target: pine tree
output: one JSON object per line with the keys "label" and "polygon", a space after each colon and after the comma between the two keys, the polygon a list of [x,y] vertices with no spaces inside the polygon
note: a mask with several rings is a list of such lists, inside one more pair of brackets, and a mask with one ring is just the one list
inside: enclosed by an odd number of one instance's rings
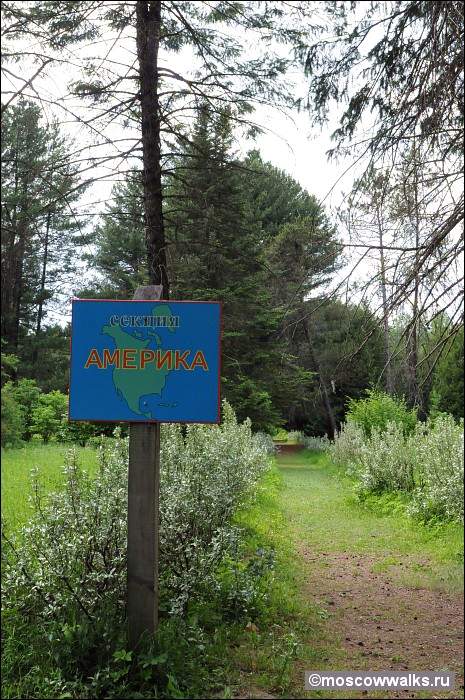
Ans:
{"label": "pine tree", "polygon": [[[328,2],[321,8],[326,19],[316,31],[311,44],[301,55],[309,79],[307,103],[313,122],[321,125],[337,119],[337,126],[332,135],[334,146],[328,154],[345,154],[356,162],[365,159],[366,175],[374,168],[382,168],[392,189],[400,184],[397,176],[400,159],[410,159],[410,196],[399,189],[399,200],[410,207],[412,235],[408,244],[397,248],[390,257],[396,279],[385,301],[391,312],[404,312],[413,299],[413,315],[409,330],[409,392],[411,401],[421,404],[422,398],[417,373],[419,324],[428,322],[430,310],[449,312],[452,304],[463,304],[461,263],[457,261],[463,250],[464,199],[463,194],[464,54],[463,3],[455,0],[443,1],[395,0],[389,3],[355,2]],[[422,205],[427,214],[441,213],[425,229],[423,222],[415,221]],[[423,285],[428,291],[428,305],[419,304],[418,291]],[[443,293],[446,285],[450,293]]]}
{"label": "pine tree", "polygon": [[[346,304],[339,300],[317,297],[305,302],[305,309],[311,321],[312,344],[325,380],[336,424],[343,422],[348,399],[361,397],[367,387],[376,384],[383,367],[383,355],[382,332],[377,318],[365,304]],[[300,409],[300,419],[308,432],[315,434],[327,433],[327,419],[319,382],[315,381],[307,398],[308,402]],[[304,367],[312,368],[314,366],[304,334],[301,329],[296,335],[295,341],[298,345],[300,361]]]}
{"label": "pine tree", "polygon": [[71,145],[60,133],[56,123],[42,125],[40,109],[32,103],[21,101],[3,114],[2,167],[2,334],[8,351],[15,352],[21,358],[21,371],[33,371],[32,367],[38,363],[40,340],[47,311],[60,303],[63,294],[68,295],[79,257],[79,246],[87,240],[83,232],[85,221],[76,215],[75,205],[85,187],[80,182],[71,160]]}
{"label": "pine tree", "polygon": [[6,343],[6,350],[17,353],[19,349],[21,323],[28,329],[32,327],[34,314],[35,290],[34,277],[38,280],[38,249],[39,245],[36,224],[43,216],[43,184],[39,174],[45,169],[47,147],[45,130],[39,126],[40,111],[36,106],[24,102],[5,113],[2,123],[2,261],[1,265],[2,279],[2,337]]}
{"label": "pine tree", "polygon": [[272,405],[269,389],[279,356],[272,338],[277,324],[277,316],[271,305],[268,282],[261,249],[260,222],[254,218],[245,194],[244,174],[232,151],[232,131],[230,113],[213,114],[203,105],[184,154],[177,164],[177,184],[167,193],[172,212],[166,214],[167,228],[174,296],[183,299],[214,299],[223,302],[223,366],[222,371],[224,392],[241,417],[251,417],[255,427],[266,428],[279,421],[279,416]]}
{"label": "pine tree", "polygon": [[316,198],[304,189],[292,176],[268,162],[264,162],[258,150],[251,150],[244,160],[243,166],[247,175],[247,182],[246,195],[254,214],[260,221],[264,240],[268,240],[276,236],[284,225],[299,219],[318,216],[320,206]]}
{"label": "pine tree", "polygon": [[78,290],[78,296],[131,299],[136,288],[148,284],[148,273],[146,256],[143,202],[143,187],[141,173],[133,170],[124,181],[115,185],[112,190],[111,204],[107,204],[107,211],[103,214],[102,219],[91,234],[92,252],[86,254],[84,258],[92,272],[96,271],[98,275],[93,277],[88,288]]}
{"label": "pine tree", "polygon": [[338,258],[341,248],[335,236],[335,230],[330,224],[322,208],[318,207],[312,216],[296,220],[283,226],[279,233],[270,243],[267,249],[267,261],[273,273],[273,282],[272,286],[275,304],[279,305],[282,320],[280,334],[282,341],[292,348],[297,330],[303,332],[311,362],[309,369],[316,373],[327,419],[327,432],[332,438],[336,429],[336,423],[330,395],[329,380],[323,369],[313,341],[312,317],[305,305],[308,296],[327,282],[338,266]]}

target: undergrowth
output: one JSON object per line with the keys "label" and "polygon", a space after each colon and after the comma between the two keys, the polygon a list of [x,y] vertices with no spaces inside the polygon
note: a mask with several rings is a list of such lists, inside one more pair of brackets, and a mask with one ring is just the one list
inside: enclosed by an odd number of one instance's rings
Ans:
{"label": "undergrowth", "polygon": [[[284,537],[282,517],[277,502],[281,480],[275,468],[260,466],[260,453],[246,426],[238,426],[230,414],[223,430],[196,429],[187,434],[189,460],[182,460],[182,437],[167,434],[165,462],[172,472],[175,464],[186,466],[177,476],[183,478],[183,508],[190,493],[190,473],[195,487],[192,493],[216,497],[220,538],[213,529],[209,540],[205,528],[215,523],[201,523],[191,532],[201,552],[191,551],[191,563],[205,567],[202,581],[198,575],[185,596],[183,582],[189,575],[189,562],[181,572],[176,567],[177,558],[166,557],[162,577],[160,625],[156,637],[143,639],[135,652],[127,649],[124,596],[125,524],[121,514],[126,495],[122,483],[127,445],[122,438],[102,445],[100,471],[94,479],[86,477],[73,458],[67,467],[65,492],[43,501],[39,487],[35,491],[37,518],[26,526],[28,537],[16,540],[12,533],[4,530],[2,693],[3,698],[139,698],[228,697],[248,679],[248,667],[256,680],[282,694],[290,684],[292,663],[299,649],[299,626],[304,618],[297,598],[294,556]],[[205,451],[203,446],[213,441],[223,454],[223,463],[215,476],[229,481],[229,489],[205,478],[199,492],[200,453],[219,459],[214,443]],[[242,450],[242,465],[234,463],[228,444]],[[172,505],[175,497],[168,478],[167,487]],[[191,472],[192,458],[197,456],[196,469]],[[185,524],[185,511],[177,514]],[[170,567],[179,572],[175,580]],[[198,521],[189,519],[191,529]]]}

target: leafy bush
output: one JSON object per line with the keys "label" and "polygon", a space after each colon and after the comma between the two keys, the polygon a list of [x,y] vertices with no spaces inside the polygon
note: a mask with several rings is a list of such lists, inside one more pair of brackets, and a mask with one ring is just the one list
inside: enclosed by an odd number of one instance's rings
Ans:
{"label": "leafy bush", "polygon": [[[70,679],[91,679],[92,691],[106,697],[98,679],[102,668],[106,668],[103,678],[119,673],[121,658],[111,661],[113,652],[125,646],[125,630],[128,441],[117,432],[116,439],[102,439],[98,448],[100,467],[97,476],[93,479],[77,464],[75,451],[70,450],[65,468],[66,484],[64,491],[43,500],[39,483],[34,489],[35,516],[15,541],[5,532],[2,609],[4,617],[3,671],[7,679],[27,678],[32,669],[58,668],[61,676],[53,680],[60,693],[69,692]],[[249,420],[239,426],[231,408],[224,403],[222,426],[188,426],[166,425],[162,426],[160,509],[160,608],[166,614],[184,616],[191,602],[221,595],[229,615],[250,614],[259,606],[264,590],[255,579],[266,569],[267,556],[253,557],[245,566],[233,563],[238,551],[239,529],[231,524],[233,512],[252,495],[254,485],[271,463],[261,444],[253,437]],[[80,689],[81,697],[97,697],[87,694]]]}
{"label": "leafy bush", "polygon": [[361,427],[366,437],[369,437],[374,429],[382,432],[386,431],[389,423],[395,423],[401,426],[405,435],[410,434],[414,429],[417,422],[417,418],[416,409],[408,409],[403,399],[395,398],[388,394],[374,389],[367,390],[367,398],[361,399],[351,399],[348,404],[348,411],[346,415],[346,420],[351,421]]}
{"label": "leafy bush", "polygon": [[[115,429],[115,423],[104,423],[81,421],[69,421],[67,411],[62,415],[60,428],[57,436],[59,440],[65,443],[76,443],[82,446],[90,445],[99,446],[102,437],[111,437]],[[121,436],[128,436],[129,430],[128,424],[123,423],[117,426]]]}
{"label": "leafy bush", "polygon": [[334,442],[330,443],[329,450],[328,450],[332,460],[335,464],[342,467],[353,468],[358,466],[361,448],[364,442],[364,434],[362,428],[358,426],[355,422],[349,420],[341,426],[340,430],[335,436]]}
{"label": "leafy bush", "polygon": [[[67,443],[75,443],[84,446],[92,439],[96,438],[98,433],[94,424],[85,421],[73,422],[69,422],[66,413],[61,419],[60,429],[58,434],[60,441]],[[97,437],[97,446],[99,443]]]}
{"label": "leafy bush", "polygon": [[[42,440],[46,443],[50,440],[58,440],[63,442],[76,443],[85,446],[90,439],[102,435],[110,436],[115,428],[112,424],[100,424],[85,422],[69,422],[67,414],[68,402],[68,397],[58,391],[43,393],[34,380],[22,378],[16,382],[7,381],[2,390],[9,398],[4,400],[9,404],[5,406],[5,441],[1,444],[18,444],[18,440]],[[13,410],[10,398],[18,405],[21,417],[20,433],[15,439],[11,436],[6,440],[7,433],[11,431],[12,420],[11,415]],[[127,427],[122,430],[127,434]]]}
{"label": "leafy bush", "polygon": [[[2,386],[7,381],[13,376],[17,369],[19,365],[19,359],[16,355],[12,354],[6,353],[1,352],[1,378]],[[2,337],[1,342],[1,346],[6,346],[6,342]]]}
{"label": "leafy bush", "polygon": [[267,606],[270,581],[274,567],[274,551],[268,548],[259,548],[252,555],[244,556],[241,547],[240,531],[237,529],[237,538],[229,553],[225,556],[218,570],[215,583],[216,594],[218,598],[218,606],[222,611],[223,617],[227,620],[235,620],[245,618],[249,620],[257,619]]}
{"label": "leafy bush", "polygon": [[[100,438],[105,436],[110,438],[115,428],[114,424],[110,423],[106,424],[102,423],[93,423],[85,421],[69,421],[67,413],[62,416],[60,428],[58,434],[58,439],[65,443],[75,443],[82,446],[91,445],[100,446]],[[123,424],[120,428],[121,435],[128,436],[128,426]]]}
{"label": "leafy bush", "polygon": [[413,435],[411,448],[414,454],[417,474],[418,485],[413,494],[413,500],[410,506],[410,512],[424,519],[430,519],[434,517],[463,520],[464,512],[464,461],[463,420],[457,425],[452,416],[443,414],[436,417],[434,421],[430,421],[424,434]]}
{"label": "leafy bush", "polygon": [[283,428],[278,428],[280,429],[277,429],[273,436],[273,439],[280,442],[286,442],[288,439],[288,435],[287,431]]}
{"label": "leafy bush", "polygon": [[265,453],[271,455],[276,453],[276,446],[272,438],[268,433],[258,432],[254,434],[254,440],[257,446]]}
{"label": "leafy bush", "polygon": [[30,433],[40,434],[46,443],[52,438],[59,438],[61,431],[63,414],[67,411],[68,399],[66,395],[58,391],[53,391],[46,394],[41,394],[37,405],[32,411]]}
{"label": "leafy bush", "polygon": [[[6,545],[3,550],[5,560],[2,569],[2,608],[4,639],[2,664],[6,682],[14,685],[17,679],[30,675],[34,685],[43,674],[35,669],[43,669],[48,680],[48,670],[58,666],[59,678],[51,679],[57,682],[90,674],[94,665],[111,652],[124,620],[124,574],[126,563],[126,445],[116,440],[107,442],[100,455],[100,471],[94,480],[77,464],[75,452],[71,450],[68,455],[65,469],[66,481],[64,491],[43,499],[40,484],[35,480],[34,496],[35,516],[14,540],[5,529],[2,534]],[[35,685],[17,696],[37,697]],[[46,690],[42,690],[42,697],[49,697]]]}
{"label": "leafy bush", "polygon": [[21,408],[23,420],[22,439],[27,441],[31,438],[32,415],[33,411],[38,404],[41,391],[34,380],[22,378],[16,382],[9,382],[4,386],[10,391],[12,396]]}
{"label": "leafy bush", "polygon": [[39,403],[45,406],[51,407],[54,412],[56,417],[61,420],[62,416],[67,413],[68,405],[68,396],[64,394],[57,390],[42,394],[39,399]]}
{"label": "leafy bush", "polygon": [[23,431],[23,414],[20,406],[15,399],[9,382],[1,390],[1,443],[2,447],[9,446],[18,446],[21,442]]}
{"label": "leafy bush", "polygon": [[463,445],[463,422],[457,424],[451,415],[440,414],[426,423],[418,422],[412,434],[405,436],[402,425],[390,422],[384,431],[374,429],[370,436],[365,436],[361,428],[352,421],[345,423],[329,450],[333,462],[340,466],[345,466],[357,481],[357,491],[363,499],[368,494],[380,494],[384,492],[401,492],[409,495],[411,502],[409,506],[409,512],[426,520],[433,518],[463,520],[463,478],[464,468]]}
{"label": "leafy bush", "polygon": [[[10,444],[17,445],[23,440],[30,440],[32,432],[32,412],[38,404],[41,391],[37,386],[35,380],[27,379],[21,379],[16,382],[7,381],[2,389],[2,445]],[[3,436],[5,432],[5,439]]]}
{"label": "leafy bush", "polygon": [[224,401],[223,408],[223,424],[219,426],[192,425],[187,427],[184,435],[181,427],[173,424],[163,426],[164,437],[161,447],[162,474],[160,492],[161,529],[160,534],[160,553],[164,587],[168,597],[167,606],[172,613],[182,613],[193,592],[200,592],[210,585],[216,568],[227,550],[234,542],[234,535],[229,524],[232,514],[251,494],[254,485],[269,463],[265,453],[253,438],[250,420],[238,425],[232,408]]}
{"label": "leafy bush", "polygon": [[49,406],[40,405],[33,410],[33,422],[31,428],[35,436],[41,435],[40,436],[45,444],[52,438],[56,437],[59,431],[60,425],[60,421],[56,417],[53,407]]}
{"label": "leafy bush", "polygon": [[411,441],[404,436],[402,426],[397,423],[388,423],[384,431],[373,429],[371,435],[365,439],[359,450],[358,459],[360,486],[361,492],[380,493],[384,491],[401,491],[412,492],[415,486],[414,474],[415,462]]}
{"label": "leafy bush", "polygon": [[319,436],[312,436],[302,435],[302,439],[301,441],[305,448],[311,450],[327,450],[331,447],[331,442],[325,434],[323,437]]}
{"label": "leafy bush", "polygon": [[81,619],[92,622],[96,619],[102,599],[110,596],[114,609],[120,609],[123,601],[119,577],[125,566],[127,490],[127,447],[125,440],[106,440],[99,454],[100,467],[97,476],[93,478],[79,466],[74,449],[69,451],[64,469],[66,479],[64,491],[49,494],[45,503],[40,482],[34,473],[33,502],[35,513],[31,521],[23,529],[17,544],[10,542],[4,584],[5,600],[23,611],[26,617],[33,614],[37,620],[47,621],[58,619],[70,621]]}
{"label": "leafy bush", "polygon": [[303,433],[300,431],[290,431],[287,436],[288,441],[292,442],[301,443],[302,443],[303,439]]}

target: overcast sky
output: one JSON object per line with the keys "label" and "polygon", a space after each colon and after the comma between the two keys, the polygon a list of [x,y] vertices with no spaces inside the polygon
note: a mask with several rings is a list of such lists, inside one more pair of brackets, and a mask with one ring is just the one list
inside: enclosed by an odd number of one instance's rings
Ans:
{"label": "overcast sky", "polygon": [[[243,155],[252,148],[258,148],[264,159],[284,170],[297,180],[301,186],[322,201],[333,221],[343,199],[343,193],[349,193],[356,172],[349,161],[329,161],[326,154],[331,145],[330,135],[337,122],[337,114],[330,115],[331,122],[322,129],[312,127],[309,113],[305,111],[288,110],[286,114],[276,108],[259,105],[252,118],[266,130],[255,141],[242,139],[239,135],[236,145],[238,153]],[[71,79],[78,79],[80,73],[77,69],[74,76],[72,66],[52,64],[34,83],[37,92],[48,100],[41,104],[47,118],[57,117],[66,131],[81,145],[93,137],[88,128],[78,124],[73,114],[84,115],[86,109],[78,98],[70,96],[66,89]],[[114,37],[109,35],[107,40],[98,44],[73,48],[73,54],[64,52],[63,56],[74,62],[80,62],[83,58],[99,56],[104,57],[110,51],[113,60],[129,63],[134,62],[135,40],[129,36],[122,44],[113,44]],[[83,207],[94,215],[105,210],[105,202],[110,201],[112,184],[119,176],[115,169],[116,162],[111,160],[106,171],[99,168],[98,175],[106,177],[90,187],[83,199]],[[189,47],[177,54],[161,55],[161,61],[166,60],[171,69],[192,74],[195,69],[195,60]],[[297,66],[285,77],[293,87],[296,97],[305,97],[309,80],[303,75],[303,68]],[[139,137],[139,132],[129,130],[116,121],[105,131],[112,140],[128,136]],[[37,68],[24,62],[16,68],[22,76],[31,76]],[[17,89],[22,83],[10,76],[4,81],[3,90]],[[24,95],[34,97],[34,92],[26,90]],[[128,163],[123,161],[121,165],[123,169],[128,167]],[[256,52],[258,48],[254,46],[249,49]],[[50,103],[62,104],[61,108]],[[356,275],[363,274],[363,267]],[[119,147],[124,150],[123,142]],[[98,152],[103,153],[106,147]]]}
{"label": "overcast sky", "polygon": [[[337,181],[347,164],[328,162],[325,152],[331,147],[330,134],[336,123],[336,119],[322,130],[311,127],[309,113],[305,111],[287,110],[287,117],[278,109],[258,105],[252,119],[266,129],[266,133],[258,137],[256,142],[240,140],[237,148],[244,153],[250,148],[258,147],[264,159],[283,169],[291,175],[306,189],[320,199],[325,198],[325,204],[338,205],[341,186],[347,191],[353,179],[352,171],[338,186]],[[65,112],[45,101],[41,105],[47,117],[56,116],[70,135],[80,142],[89,136],[88,130],[76,123],[73,114],[83,115],[83,102],[66,94],[69,82],[80,78],[80,70],[74,70],[70,64],[61,65],[51,64],[34,82],[37,93],[52,101],[60,103],[71,111]],[[93,44],[79,46],[62,52],[62,57],[76,63],[83,59],[105,57],[108,52],[111,59],[127,65],[135,60],[134,30],[129,28],[127,38],[123,40],[110,32],[106,40]],[[197,62],[190,47],[186,47],[178,53],[160,51],[160,60],[174,70],[189,76],[194,74]],[[308,82],[301,66],[296,67],[286,75],[286,82],[293,85],[293,93],[297,97],[306,97]],[[21,77],[32,75],[38,66],[29,65],[25,59],[14,68]],[[259,48],[252,42],[241,37],[241,41],[252,58],[256,58],[267,47]],[[3,82],[2,91],[16,89],[23,84],[8,74]],[[112,123],[110,134],[113,139],[124,135],[128,131],[117,122]],[[291,48],[277,45],[272,47],[287,57]],[[23,41],[24,48],[29,51],[40,48]],[[320,17],[320,3],[315,2],[315,17]],[[330,200],[326,197],[333,186],[335,190]],[[105,194],[109,188],[99,187],[97,191]],[[32,90],[26,90],[25,95],[36,96]],[[235,33],[228,28],[230,35]]]}

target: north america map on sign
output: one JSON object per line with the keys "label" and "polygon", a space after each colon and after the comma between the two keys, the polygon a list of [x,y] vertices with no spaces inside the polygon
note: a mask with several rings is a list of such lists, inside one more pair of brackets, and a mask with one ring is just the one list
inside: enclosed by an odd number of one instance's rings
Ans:
{"label": "north america map on sign", "polygon": [[[153,417],[147,411],[148,402],[145,398],[145,405],[141,397],[153,394],[162,396],[168,374],[172,371],[166,362],[163,367],[157,368],[152,372],[148,373],[135,372],[133,373],[118,367],[113,368],[113,381],[116,393],[124,398],[129,408],[137,414]],[[136,349],[139,355],[141,350],[152,349],[155,343],[157,349],[161,347],[162,342],[160,335],[151,326],[135,330],[129,333],[120,326],[105,325],[102,329],[102,333],[113,338],[117,348],[124,354],[124,350]],[[152,311],[153,317],[171,317],[171,310],[168,305],[156,306]],[[171,326],[166,329],[169,333],[174,333],[176,329]]]}

